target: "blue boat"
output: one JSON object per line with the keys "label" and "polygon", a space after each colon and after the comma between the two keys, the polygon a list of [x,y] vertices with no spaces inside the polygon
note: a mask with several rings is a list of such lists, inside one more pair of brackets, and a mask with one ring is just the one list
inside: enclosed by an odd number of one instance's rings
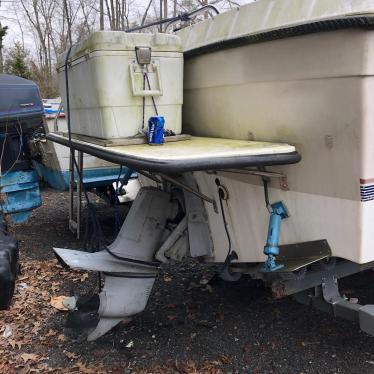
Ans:
{"label": "blue boat", "polygon": [[[50,186],[55,189],[64,191],[69,189],[70,179],[69,163],[70,161],[70,149],[56,143],[41,139],[36,145],[40,157],[35,159],[33,163],[41,179],[45,181]],[[128,172],[127,168],[121,168],[117,165],[97,158],[85,153],[83,161],[84,168],[83,173],[83,184],[86,189],[94,189],[99,192],[106,194],[113,200],[114,188],[113,184],[119,179],[121,180],[126,178]],[[44,111],[46,120],[44,127],[46,133],[67,133],[67,125],[60,98],[53,99],[43,99]],[[78,176],[75,172],[75,182],[77,183]],[[137,176],[133,173],[132,178]]]}
{"label": "blue boat", "polygon": [[0,74],[0,185],[1,197],[0,212],[8,214],[14,223],[25,222],[33,210],[42,204],[39,188],[38,176],[31,162],[30,140],[43,124],[44,108],[40,98],[38,86],[30,80],[6,74]]}

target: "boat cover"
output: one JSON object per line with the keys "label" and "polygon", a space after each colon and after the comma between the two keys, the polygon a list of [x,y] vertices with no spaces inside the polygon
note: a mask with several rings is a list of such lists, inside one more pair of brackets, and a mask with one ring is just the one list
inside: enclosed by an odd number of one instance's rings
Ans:
{"label": "boat cover", "polygon": [[47,139],[73,148],[114,163],[124,165],[135,170],[141,170],[170,173],[204,170],[217,170],[221,169],[290,164],[299,162],[301,158],[292,145],[276,143],[239,140],[217,138],[193,137],[189,140],[166,143],[158,146],[145,144],[118,146],[103,146],[76,139],[72,139],[70,143],[68,138],[62,135],[51,133],[47,135]]}
{"label": "boat cover", "polygon": [[176,33],[182,40],[185,58],[196,55],[252,43],[256,43],[312,33],[350,28],[372,28],[374,24],[374,0],[284,0],[280,1],[272,0],[261,0],[244,5],[188,27],[182,29]]}

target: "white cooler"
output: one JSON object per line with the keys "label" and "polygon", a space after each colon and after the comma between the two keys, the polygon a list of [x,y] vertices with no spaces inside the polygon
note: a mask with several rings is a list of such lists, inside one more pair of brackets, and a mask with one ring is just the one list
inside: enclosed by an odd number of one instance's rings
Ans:
{"label": "white cooler", "polygon": [[[70,53],[68,69],[71,122],[71,129],[73,133],[94,137],[107,139],[132,137],[138,135],[143,123],[143,99],[145,99],[144,112],[144,125],[146,130],[149,117],[157,115],[152,101],[153,97],[159,115],[164,116],[165,120],[165,129],[171,130],[177,134],[181,134],[181,109],[183,101],[183,55],[179,37],[166,34],[151,34],[127,33],[119,31],[100,31],[92,34],[84,41],[74,46]],[[63,104],[66,109],[65,63],[66,51],[59,59],[58,67],[60,88]],[[150,48],[151,55],[149,63],[144,64],[142,58],[146,57]],[[150,82],[150,89],[145,79],[145,88],[143,74],[145,68]],[[138,48],[144,53],[135,54]]]}

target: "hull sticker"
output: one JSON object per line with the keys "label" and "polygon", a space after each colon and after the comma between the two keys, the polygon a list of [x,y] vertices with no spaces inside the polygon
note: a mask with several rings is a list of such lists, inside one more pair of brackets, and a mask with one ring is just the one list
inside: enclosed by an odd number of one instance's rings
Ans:
{"label": "hull sticker", "polygon": [[366,202],[364,201],[369,201],[374,200],[374,178],[369,178],[371,179],[360,179],[360,193],[361,201]]}

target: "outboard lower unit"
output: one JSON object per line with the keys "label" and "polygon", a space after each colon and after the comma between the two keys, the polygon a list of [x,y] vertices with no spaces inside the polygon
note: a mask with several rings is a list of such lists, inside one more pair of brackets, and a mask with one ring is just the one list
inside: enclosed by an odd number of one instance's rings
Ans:
{"label": "outboard lower unit", "polygon": [[158,273],[158,263],[154,261],[154,254],[161,244],[167,221],[175,217],[177,210],[177,205],[171,199],[170,193],[151,187],[145,187],[140,190],[115,241],[107,248],[95,253],[90,253],[68,249],[54,248],[57,257],[63,264],[73,268],[101,272],[104,276],[104,286],[100,293],[89,300],[85,306],[80,299],[69,301],[68,309],[76,311],[80,309],[86,313],[89,304],[93,306],[98,317],[98,323],[88,335],[88,340],[94,340],[103,335],[127,316],[133,315],[143,311],[146,305],[156,277]]}
{"label": "outboard lower unit", "polygon": [[15,76],[0,73],[0,180],[1,202],[0,211],[9,215],[13,222],[18,223],[24,222],[29,216],[32,210],[41,205],[41,200],[37,174],[32,167],[29,146],[29,142],[43,125],[43,116],[44,110],[38,87],[34,82]]}

